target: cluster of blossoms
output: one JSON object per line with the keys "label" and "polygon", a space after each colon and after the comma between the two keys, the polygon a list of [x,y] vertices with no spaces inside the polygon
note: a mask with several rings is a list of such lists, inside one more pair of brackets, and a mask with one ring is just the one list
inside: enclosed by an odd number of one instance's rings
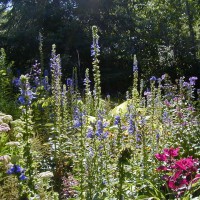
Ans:
{"label": "cluster of blossoms", "polygon": [[100,52],[100,47],[98,43],[99,41],[99,37],[97,33],[97,31],[98,31],[96,26],[93,26],[93,42],[91,46],[91,55],[92,57],[96,57],[99,56]]}
{"label": "cluster of blossoms", "polygon": [[21,104],[24,105],[30,105],[34,97],[33,94],[34,96],[34,94],[30,88],[30,85],[28,81],[28,77],[23,75],[21,75],[20,80],[20,90],[21,94],[18,99]]}
{"label": "cluster of blossoms", "polygon": [[[86,137],[89,138],[94,138],[95,136],[99,139],[102,140],[100,139],[104,139],[108,137],[108,132],[103,130],[105,129],[104,128],[108,127],[107,126],[107,124],[102,122],[103,121],[99,119],[96,123],[96,127],[94,132],[94,129],[91,127],[88,128]],[[92,125],[95,126],[95,124]]]}
{"label": "cluster of blossoms", "polygon": [[179,148],[170,148],[168,149],[164,149],[164,152],[161,154],[155,154],[156,159],[164,163],[163,164],[163,165],[158,167],[156,171],[161,171],[165,173],[163,177],[161,178],[166,181],[167,185],[168,188],[175,192],[177,198],[178,197],[179,197],[184,194],[184,193],[188,188],[188,186],[194,183],[198,180],[200,179],[200,174],[198,174],[199,163],[197,159],[193,159],[191,156],[187,158],[183,158],[179,160],[174,159],[178,156]]}
{"label": "cluster of blossoms", "polygon": [[154,82],[158,79],[154,76],[152,76],[150,79],[150,81]]}
{"label": "cluster of blossoms", "polygon": [[189,80],[189,82],[183,82],[183,86],[186,87],[190,87],[195,85],[198,78],[196,77],[190,77]]}
{"label": "cluster of blossoms", "polygon": [[28,179],[27,178],[24,173],[25,172],[24,169],[23,169],[18,165],[14,165],[16,164],[12,165],[11,167],[7,172],[7,174],[11,175],[12,174],[17,175],[18,179],[23,181],[24,180]]}
{"label": "cluster of blossoms", "polygon": [[77,107],[74,108],[73,117],[73,124],[74,128],[78,128],[82,126],[83,124],[83,116],[84,114],[80,111],[81,110]]}

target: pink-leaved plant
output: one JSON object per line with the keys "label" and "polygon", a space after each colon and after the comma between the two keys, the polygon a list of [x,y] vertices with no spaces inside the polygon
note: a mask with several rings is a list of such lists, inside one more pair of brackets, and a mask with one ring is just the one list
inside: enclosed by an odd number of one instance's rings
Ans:
{"label": "pink-leaved plant", "polygon": [[159,154],[155,154],[156,159],[164,163],[156,169],[158,170],[156,171],[163,172],[164,174],[162,178],[162,179],[166,181],[166,185],[174,194],[175,192],[175,196],[178,197],[182,196],[188,188],[189,186],[196,182],[200,179],[200,174],[198,174],[199,162],[197,159],[193,159],[192,156],[188,157],[189,158],[184,158],[177,160],[178,159],[174,158],[178,156],[179,148],[170,148],[168,149],[164,149],[163,153]]}

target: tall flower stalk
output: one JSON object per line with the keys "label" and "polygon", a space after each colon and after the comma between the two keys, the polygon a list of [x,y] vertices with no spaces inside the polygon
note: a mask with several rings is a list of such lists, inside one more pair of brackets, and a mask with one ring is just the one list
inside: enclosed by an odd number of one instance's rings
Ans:
{"label": "tall flower stalk", "polygon": [[61,153],[61,144],[62,138],[61,140],[62,126],[62,96],[61,77],[62,73],[61,72],[61,67],[60,54],[56,55],[56,46],[54,45],[52,45],[52,52],[51,63],[52,81],[52,85],[51,83],[52,88],[52,92],[53,110],[53,114],[54,128],[52,132],[53,142],[54,160],[56,167],[54,170],[54,174],[56,175],[55,180],[56,178],[56,186],[59,191],[60,188],[60,179],[61,179],[59,172],[58,167],[59,169],[59,156]]}
{"label": "tall flower stalk", "polygon": [[137,60],[136,55],[134,55],[133,62],[133,82],[132,97],[133,105],[136,107],[138,107],[139,101],[138,84],[138,64]]}
{"label": "tall flower stalk", "polygon": [[32,158],[31,140],[33,136],[33,124],[31,118],[32,113],[31,106],[32,101],[34,97],[33,95],[34,95],[30,88],[29,82],[27,76],[21,75],[20,80],[20,90],[21,94],[18,99],[19,101],[22,105],[21,107],[22,111],[22,117],[21,117],[24,124],[23,140],[25,144],[24,145],[23,156],[25,160],[25,165],[26,171],[28,175],[28,186],[31,191],[35,191],[34,174],[35,176],[34,168],[33,163],[34,165],[33,156]]}
{"label": "tall flower stalk", "polygon": [[98,58],[100,54],[100,48],[98,43],[99,41],[98,28],[95,26],[93,26],[92,29],[93,40],[93,44],[91,46],[91,55],[93,58],[93,63],[92,61],[93,66],[94,84],[94,91],[95,105],[95,109],[97,110],[99,106],[101,95],[101,85],[100,87],[101,82],[100,79],[99,60]]}
{"label": "tall flower stalk", "polygon": [[90,88],[90,82],[91,82],[89,78],[89,69],[87,68],[85,72],[84,87],[85,85],[85,94],[86,110],[87,114],[90,115],[94,113],[93,110],[94,112],[93,108],[94,110],[92,95]]}

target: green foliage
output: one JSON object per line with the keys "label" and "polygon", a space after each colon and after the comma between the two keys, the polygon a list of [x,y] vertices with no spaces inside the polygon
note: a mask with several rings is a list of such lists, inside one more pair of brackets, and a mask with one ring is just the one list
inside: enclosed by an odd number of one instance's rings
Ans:
{"label": "green foliage", "polygon": [[12,73],[12,69],[13,63],[7,63],[6,54],[3,48],[1,48],[0,55],[0,110],[5,113],[14,115],[12,116],[14,117],[18,117],[19,111],[17,106],[16,105],[15,100],[15,96],[13,92],[12,81],[13,76]]}
{"label": "green foliage", "polygon": [[[101,71],[103,75],[102,81],[103,85],[102,89],[103,93],[110,91],[115,91],[116,83],[120,91],[125,92],[131,81],[132,72],[130,67],[131,63],[131,59],[135,53],[140,67],[139,78],[142,73],[144,80],[148,79],[152,74],[159,76],[164,72],[169,73],[174,79],[185,74],[190,75],[195,73],[200,74],[199,67],[200,52],[198,44],[199,44],[199,1],[183,0],[177,0],[165,2],[156,0],[149,1],[137,0],[133,1],[131,0],[123,1],[119,0],[107,1],[103,0],[96,2],[79,0],[67,1],[45,1],[37,2],[33,0],[20,2],[13,0],[8,10],[4,9],[9,1],[1,1],[2,10],[5,22],[1,24],[2,30],[1,34],[2,42],[0,45],[5,47],[9,53],[8,58],[16,61],[16,68],[21,68],[22,71],[26,71],[33,60],[41,57],[41,63],[42,67],[47,69],[49,50],[53,42],[58,46],[58,52],[62,52],[62,60],[63,66],[69,66],[63,68],[64,79],[70,73],[75,64],[78,68],[78,76],[83,78],[86,67],[92,68],[89,48],[91,33],[90,29],[95,23],[99,28],[99,33],[102,42],[101,49],[101,61],[104,67]],[[40,32],[39,39],[40,41],[38,53],[38,36]],[[18,47],[23,45],[23,49]],[[119,82],[124,84],[117,84],[118,80]]]}
{"label": "green foliage", "polygon": [[[150,89],[144,92],[144,84],[141,80],[139,85],[139,74],[138,63],[141,58],[138,54],[129,56],[133,61],[133,82],[130,92],[126,96],[127,100],[111,109],[109,96],[103,101],[101,94],[101,85],[98,56],[100,56],[98,41],[97,27],[93,25],[93,44],[91,50],[93,61],[93,81],[94,91],[90,90],[89,69],[86,70],[84,83],[85,91],[83,97],[78,88],[78,68],[73,69],[73,79],[68,79],[66,86],[62,84],[61,56],[56,54],[56,46],[52,45],[52,53],[50,62],[51,72],[51,88],[47,87],[49,78],[43,76],[43,72],[37,77],[20,75],[20,95],[18,99],[21,104],[21,116],[20,120],[13,121],[11,116],[0,115],[0,156],[0,185],[6,189],[10,186],[8,180],[13,179],[15,188],[12,192],[21,198],[44,199],[94,199],[98,200],[107,199],[168,199],[175,196],[163,188],[163,182],[156,170],[158,164],[155,158],[155,154],[164,148],[173,147],[180,147],[183,157],[192,156],[199,159],[200,152],[199,143],[199,114],[193,105],[195,90],[196,77],[191,77],[187,83],[182,76],[174,85],[167,74],[158,79],[154,75],[149,80]],[[187,188],[182,197],[186,199],[198,196],[199,192],[199,180]],[[112,12],[125,13],[123,6],[127,6],[127,2],[116,1],[117,6]],[[150,5],[145,2],[140,6],[137,1],[134,9],[142,11],[142,18],[147,15],[142,9],[146,7],[150,10]],[[13,198],[11,194],[6,193],[3,197]],[[25,175],[24,179],[20,179],[21,174]],[[21,167],[25,170],[20,172]],[[31,84],[28,83],[31,78]]]}

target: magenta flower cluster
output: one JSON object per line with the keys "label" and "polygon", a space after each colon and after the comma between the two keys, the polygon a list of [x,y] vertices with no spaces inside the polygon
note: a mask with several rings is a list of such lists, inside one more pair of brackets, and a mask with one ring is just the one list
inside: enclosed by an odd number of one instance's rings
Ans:
{"label": "magenta flower cluster", "polygon": [[184,193],[188,188],[191,185],[196,182],[200,179],[200,174],[198,173],[199,167],[199,162],[197,159],[193,159],[191,156],[187,158],[183,158],[178,160],[174,157],[177,157],[179,152],[179,148],[171,148],[167,149],[164,149],[163,153],[159,154],[155,154],[156,159],[164,163],[160,166],[157,169],[157,171],[165,173],[164,174],[162,178],[162,179],[166,181],[166,185],[169,189],[175,193],[176,197],[179,197],[184,194]]}

